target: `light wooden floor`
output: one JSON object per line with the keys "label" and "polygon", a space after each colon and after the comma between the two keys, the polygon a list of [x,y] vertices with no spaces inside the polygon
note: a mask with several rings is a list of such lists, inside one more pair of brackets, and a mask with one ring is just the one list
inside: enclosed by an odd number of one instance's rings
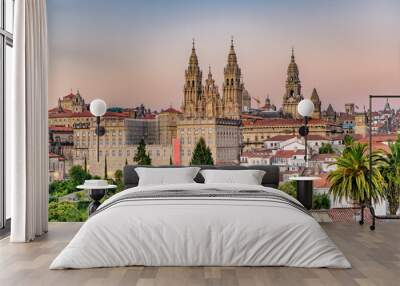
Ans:
{"label": "light wooden floor", "polygon": [[53,258],[57,255],[80,227],[80,223],[51,223],[49,233],[41,239],[29,244],[10,244],[7,238],[0,241],[0,286],[35,285],[69,286],[82,285],[131,285],[142,286],[165,285],[169,286],[192,285],[220,285],[233,286],[237,285],[250,286],[275,285],[400,285],[400,221],[378,223],[376,232],[371,232],[366,225],[329,223],[322,225],[353,265],[351,270],[324,269],[306,269],[279,267],[152,267],[133,267],[80,270],[65,270],[49,271],[48,267]]}

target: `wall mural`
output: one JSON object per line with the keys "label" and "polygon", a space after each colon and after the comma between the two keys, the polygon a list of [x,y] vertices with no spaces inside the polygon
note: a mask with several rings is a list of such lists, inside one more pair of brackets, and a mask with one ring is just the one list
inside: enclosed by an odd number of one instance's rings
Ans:
{"label": "wall mural", "polygon": [[[85,221],[90,200],[87,191],[75,189],[88,178],[104,178],[117,185],[116,190],[109,190],[104,199],[124,189],[122,171],[126,164],[168,165],[211,164],[280,165],[283,185],[289,176],[300,173],[305,166],[304,152],[309,151],[309,162],[315,174],[321,177],[318,187],[328,189],[327,175],[333,168],[330,164],[343,148],[346,135],[362,142],[367,134],[367,97],[369,93],[392,94],[400,91],[400,43],[398,35],[400,2],[394,1],[293,1],[129,1],[77,0],[63,1],[49,0],[47,4],[49,28],[49,168],[50,192],[49,219],[56,221]],[[373,116],[373,132],[382,135],[377,144],[395,140],[400,121],[400,113],[396,102],[377,102]],[[307,146],[297,132],[304,122],[297,110],[298,102],[307,97],[314,103],[314,110],[308,123],[310,133]],[[107,112],[101,117],[100,124],[106,131],[99,139],[99,153],[97,149],[96,119],[90,111],[90,101],[101,98],[107,105]]]}

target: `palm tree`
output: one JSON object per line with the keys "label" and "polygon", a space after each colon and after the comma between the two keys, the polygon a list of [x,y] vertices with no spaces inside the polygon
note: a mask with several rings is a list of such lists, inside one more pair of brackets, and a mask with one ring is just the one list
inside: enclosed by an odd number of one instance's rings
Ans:
{"label": "palm tree", "polygon": [[384,197],[388,200],[389,206],[389,213],[392,215],[396,215],[400,202],[400,141],[399,137],[395,143],[389,143],[389,150],[391,150],[382,157],[383,164],[381,166],[380,170],[383,176],[386,183],[386,187],[384,190]]}
{"label": "palm tree", "polygon": [[[351,143],[346,149],[333,165],[337,165],[337,169],[331,172],[328,176],[331,186],[329,192],[333,194],[334,200],[344,198],[348,200],[353,200],[357,202],[361,205],[370,204],[372,200],[380,201],[384,189],[385,181],[379,169],[377,164],[380,159],[379,153],[372,153],[372,174],[369,166],[369,158],[366,144],[356,143]],[[369,185],[369,175],[372,175],[372,189]]]}

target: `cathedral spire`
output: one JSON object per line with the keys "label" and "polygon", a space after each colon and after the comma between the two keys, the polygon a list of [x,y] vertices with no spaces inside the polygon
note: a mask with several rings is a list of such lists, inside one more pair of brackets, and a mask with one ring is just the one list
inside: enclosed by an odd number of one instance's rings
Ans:
{"label": "cathedral spire", "polygon": [[231,38],[231,44],[229,53],[228,58],[228,65],[237,65],[237,58],[234,47],[234,43],[233,36]]}
{"label": "cathedral spire", "polygon": [[291,52],[291,62],[295,62],[294,49],[294,47],[292,47]]}
{"label": "cathedral spire", "polygon": [[192,66],[197,66],[198,64],[198,59],[196,54],[195,45],[195,41],[193,37],[192,42],[192,50],[189,61],[189,65]]}
{"label": "cathedral spire", "polygon": [[209,64],[209,69],[208,78],[211,79],[212,77],[211,67]]}

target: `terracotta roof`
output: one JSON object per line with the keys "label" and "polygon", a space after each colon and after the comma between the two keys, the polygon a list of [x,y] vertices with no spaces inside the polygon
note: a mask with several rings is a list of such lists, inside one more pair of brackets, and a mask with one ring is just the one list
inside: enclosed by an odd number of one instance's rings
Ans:
{"label": "terracotta roof", "polygon": [[[253,121],[245,121],[243,122],[243,126],[291,126],[298,127],[303,125],[304,121],[300,119],[285,119],[281,118],[279,119],[273,118],[275,119],[261,119]],[[309,127],[311,125],[325,125],[332,124],[332,122],[321,119],[310,119],[308,123]]]}
{"label": "terracotta roof", "polygon": [[299,149],[295,151],[294,154],[295,155],[305,155],[305,150],[303,149]]}
{"label": "terracotta roof", "polygon": [[72,93],[70,93],[67,95],[62,98],[64,99],[70,99],[76,96],[76,95],[71,92]]}
{"label": "terracotta roof", "polygon": [[169,108],[161,112],[164,113],[174,113],[181,114],[182,112],[178,110],[171,107],[169,107]]}
{"label": "terracotta roof", "polygon": [[310,141],[314,141],[323,140],[327,141],[330,140],[326,137],[321,135],[315,134],[310,134],[307,136],[307,140]]}
{"label": "terracotta roof", "polygon": [[49,126],[49,131],[64,132],[73,132],[73,128],[72,127],[58,126]]}
{"label": "terracotta roof", "polygon": [[[372,136],[372,141],[375,142],[393,142],[397,140],[397,134],[378,134]],[[365,137],[361,137],[363,138],[358,139],[358,142],[363,143],[368,143],[369,141],[369,137],[367,136]]]}
{"label": "terracotta roof", "polygon": [[240,115],[241,119],[245,120],[248,119],[254,119],[258,120],[257,119],[261,120],[265,118],[264,117],[248,114],[242,114]]}
{"label": "terracotta roof", "polygon": [[50,152],[49,153],[49,158],[56,158],[60,161],[64,161],[65,160],[64,157],[61,156],[57,154]]}
{"label": "terracotta roof", "polygon": [[156,115],[154,114],[145,114],[143,118],[144,119],[155,119],[156,117]]}
{"label": "terracotta roof", "polygon": [[[91,111],[82,111],[84,112],[79,112],[75,113],[71,112],[65,112],[55,113],[49,114],[49,118],[62,118],[69,117],[67,118],[86,117],[93,117],[93,115],[89,112]],[[102,117],[115,117],[124,118],[129,117],[129,113],[127,112],[106,112],[106,114]]]}
{"label": "terracotta roof", "polygon": [[330,188],[331,185],[328,179],[327,180],[328,174],[324,173],[319,176],[321,178],[316,180],[313,183],[313,187],[319,189],[324,188]]}
{"label": "terracotta roof", "polygon": [[287,158],[291,158],[296,152],[297,151],[291,150],[278,150],[274,155],[274,157]]}

